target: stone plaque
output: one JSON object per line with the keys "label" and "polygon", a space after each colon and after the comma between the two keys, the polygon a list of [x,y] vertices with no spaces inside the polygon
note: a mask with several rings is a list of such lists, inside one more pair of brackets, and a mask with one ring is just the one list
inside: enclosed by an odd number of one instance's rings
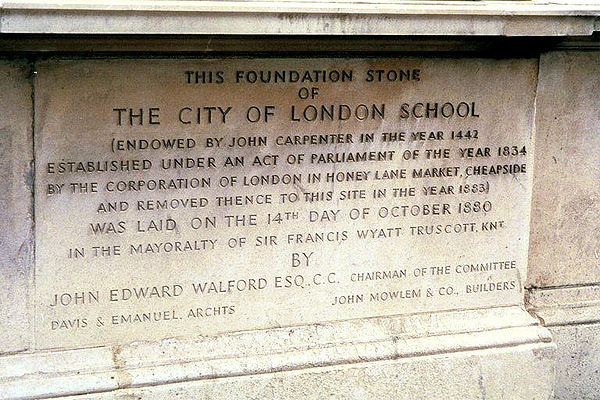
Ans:
{"label": "stone plaque", "polygon": [[357,318],[520,304],[526,267],[532,167],[532,117],[537,64],[534,60],[415,58],[382,59],[52,60],[38,64],[35,95],[36,347],[41,349],[85,346],[296,325]]}

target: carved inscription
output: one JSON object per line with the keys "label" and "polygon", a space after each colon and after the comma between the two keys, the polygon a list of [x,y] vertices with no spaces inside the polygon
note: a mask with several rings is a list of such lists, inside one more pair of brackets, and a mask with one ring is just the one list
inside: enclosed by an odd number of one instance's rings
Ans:
{"label": "carved inscription", "polygon": [[69,347],[294,325],[355,318],[516,304],[520,302],[527,251],[532,151],[531,130],[535,64],[532,60],[510,60],[401,58],[397,59],[277,59],[50,61],[39,66],[36,81],[36,335],[38,348]]}

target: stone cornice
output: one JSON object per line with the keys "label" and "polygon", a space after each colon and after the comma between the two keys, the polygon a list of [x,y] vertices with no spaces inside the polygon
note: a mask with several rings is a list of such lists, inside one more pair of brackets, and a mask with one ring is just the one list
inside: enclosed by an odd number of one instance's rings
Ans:
{"label": "stone cornice", "polygon": [[200,1],[56,1],[28,1],[6,1],[0,3],[0,33],[51,34],[148,34],[299,35],[387,35],[410,36],[434,35],[497,36],[588,36],[599,29],[600,4],[595,1],[559,2],[537,1],[385,1]]}

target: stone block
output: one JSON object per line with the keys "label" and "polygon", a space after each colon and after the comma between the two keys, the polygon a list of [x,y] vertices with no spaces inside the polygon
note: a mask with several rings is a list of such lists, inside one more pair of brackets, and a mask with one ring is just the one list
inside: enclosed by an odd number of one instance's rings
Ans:
{"label": "stone block", "polygon": [[358,318],[522,304],[527,260],[532,151],[531,144],[537,63],[536,59],[451,59],[427,57],[362,59],[52,60],[37,63],[36,86],[36,249],[36,345],[40,349],[116,344],[133,341],[299,325]]}
{"label": "stone block", "polygon": [[600,52],[564,51],[544,53],[540,60],[539,83],[536,106],[535,170],[534,174],[528,280],[529,284],[536,287],[547,287],[595,283],[600,282],[600,227],[598,223],[600,212],[600,122]]}
{"label": "stone block", "polygon": [[29,64],[21,60],[0,60],[0,109],[2,113],[0,120],[0,310],[0,324],[3,336],[0,342],[0,353],[11,353],[29,349],[32,345],[32,317],[29,297],[33,294],[32,280],[33,272],[33,184],[34,178],[33,161],[32,110],[32,91]]}

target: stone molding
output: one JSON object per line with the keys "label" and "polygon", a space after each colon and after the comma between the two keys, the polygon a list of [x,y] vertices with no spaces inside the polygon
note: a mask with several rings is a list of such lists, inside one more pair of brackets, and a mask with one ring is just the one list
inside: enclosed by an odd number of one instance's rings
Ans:
{"label": "stone molding", "polygon": [[554,351],[555,346],[548,331],[519,305],[495,308],[356,320],[256,331],[190,339],[168,339],[157,342],[138,342],[125,345],[107,346],[73,350],[11,355],[0,358],[0,390],[6,397],[15,399],[40,398],[115,391],[121,389],[146,387],[172,383],[209,380],[225,377],[235,377],[325,367],[342,367],[359,363],[396,360],[418,362],[420,357],[486,350],[501,351],[512,348],[515,354],[521,351],[541,351],[545,354]]}
{"label": "stone molding", "polygon": [[600,323],[600,286],[596,285],[580,285],[571,287],[540,288],[530,289],[525,299],[528,310],[540,318],[544,326],[551,327],[578,324],[585,324]]}
{"label": "stone molding", "polygon": [[289,35],[431,35],[448,36],[453,35],[476,36],[588,36],[599,29],[600,4],[593,1],[562,2],[528,1],[429,1],[400,2],[371,0],[365,2],[345,1],[154,1],[109,1],[99,2],[87,0],[53,2],[52,1],[5,1],[0,3],[0,33],[89,34],[247,34],[264,35],[268,34]]}
{"label": "stone molding", "polygon": [[554,354],[555,367],[554,399],[559,400],[582,399],[592,399],[597,398],[600,377],[598,373],[600,366],[599,348],[600,340],[600,286],[596,284],[543,288],[530,288],[526,297],[526,305],[529,311],[539,319],[542,324],[550,330],[557,349]]}

